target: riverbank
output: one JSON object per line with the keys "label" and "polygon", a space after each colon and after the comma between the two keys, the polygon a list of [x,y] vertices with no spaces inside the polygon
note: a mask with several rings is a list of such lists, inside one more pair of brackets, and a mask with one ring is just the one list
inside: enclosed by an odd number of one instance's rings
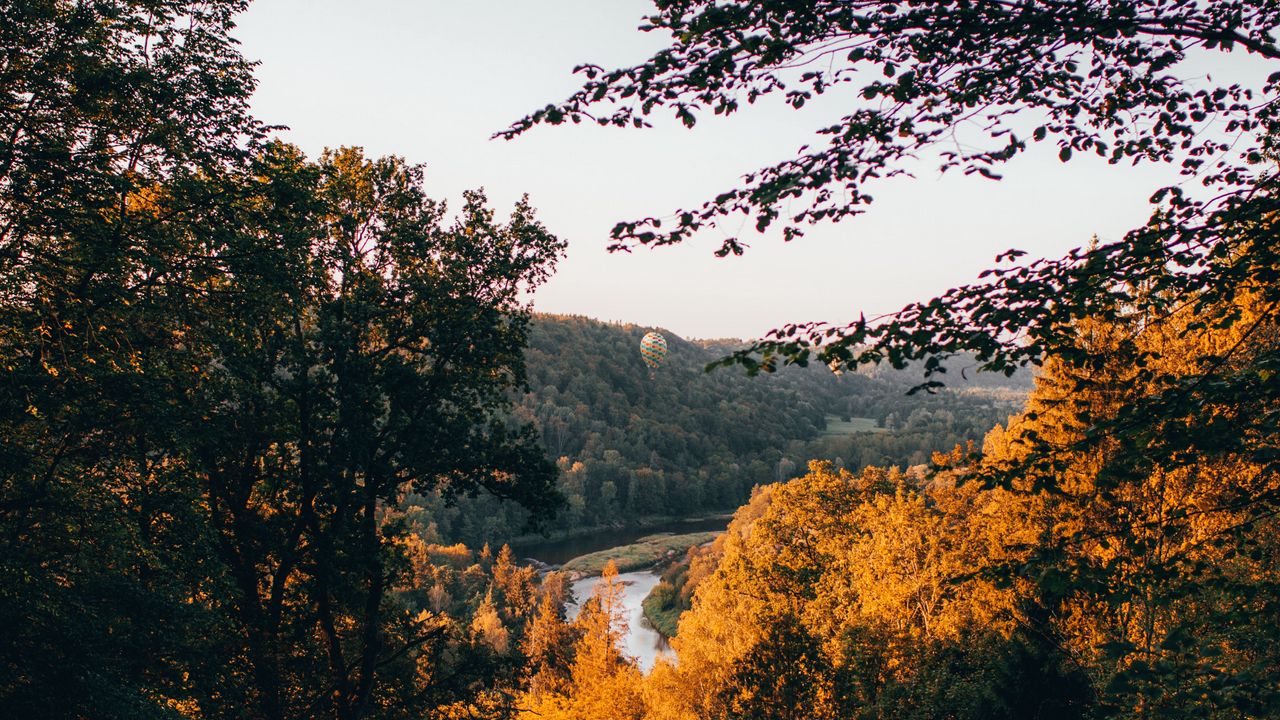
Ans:
{"label": "riverbank", "polygon": [[668,640],[675,637],[677,633],[679,619],[683,613],[682,609],[671,605],[671,595],[674,591],[669,585],[659,582],[642,601],[643,614],[655,631]]}
{"label": "riverbank", "polygon": [[619,582],[623,584],[623,602],[628,619],[628,631],[623,642],[629,655],[636,658],[643,669],[651,668],[656,656],[670,652],[665,635],[651,626],[645,616],[643,601],[660,581],[661,565],[670,559],[683,560],[690,547],[706,543],[725,530],[731,518],[729,513],[648,526],[646,530],[637,529],[634,523],[630,528],[594,529],[589,533],[582,530],[558,533],[563,539],[554,542],[540,537],[537,545],[511,543],[517,557],[533,560],[540,568],[557,567],[572,571],[571,598],[565,605],[570,619],[576,614],[579,603],[590,596],[602,570],[611,558],[620,569]]}
{"label": "riverbank", "polygon": [[[663,656],[675,660],[669,644],[663,636],[650,626],[643,614],[642,601],[659,581],[658,576],[647,571],[618,574],[616,580],[621,587],[621,605],[628,629],[618,648],[627,656],[635,659],[641,671],[647,673],[652,669],[657,658]],[[580,610],[580,603],[591,596],[600,577],[584,577],[572,583],[571,588],[573,599],[566,604],[566,618],[572,621]]]}
{"label": "riverbank", "polygon": [[545,534],[531,533],[518,536],[505,541],[514,548],[566,541],[601,534],[650,529],[667,525],[689,523],[700,523],[723,520],[726,525],[732,518],[736,508],[732,508],[721,512],[704,513],[690,516],[654,515],[634,517],[628,521],[599,525],[549,531]]}
{"label": "riverbank", "polygon": [[599,528],[581,528],[559,533],[560,539],[525,536],[522,540],[508,541],[517,557],[533,559],[550,566],[562,566],[579,557],[611,548],[633,544],[648,536],[664,533],[675,535],[711,531],[722,531],[728,524],[730,516],[726,514],[665,521],[660,517],[654,516],[638,519],[627,526]]}
{"label": "riverbank", "polygon": [[642,537],[632,543],[609,548],[576,557],[563,564],[564,570],[585,575],[598,575],[609,562],[613,561],[620,572],[628,572],[652,568],[663,561],[682,557],[689,548],[713,540],[721,531],[703,531],[683,534],[661,533]]}

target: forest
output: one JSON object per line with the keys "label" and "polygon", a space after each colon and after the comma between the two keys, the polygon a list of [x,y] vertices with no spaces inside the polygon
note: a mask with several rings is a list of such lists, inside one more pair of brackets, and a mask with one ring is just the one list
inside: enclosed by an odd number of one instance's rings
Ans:
{"label": "forest", "polygon": [[[0,0],[0,717],[87,720],[516,719],[526,720],[1259,719],[1280,717],[1280,110],[1280,5],[1249,0],[1028,1],[657,0],[639,28],[660,46],[636,66],[579,65],[572,93],[494,127],[499,141],[596,124],[625,137],[663,117],[689,128],[770,97],[796,113],[823,94],[847,105],[793,156],[742,175],[733,187],[669,213],[617,221],[606,241],[619,253],[712,237],[723,259],[751,252],[756,241],[799,242],[814,223],[858,222],[885,180],[913,181],[921,167],[1012,183],[1021,157],[1037,146],[1067,164],[1087,155],[1109,166],[1159,166],[1177,177],[1150,195],[1149,219],[1121,237],[1091,240],[1055,259],[1009,250],[973,280],[878,317],[788,324],[746,342],[669,338],[670,363],[650,371],[637,353],[645,327],[534,313],[532,300],[563,264],[569,247],[526,198],[495,204],[478,188],[449,203],[428,194],[424,165],[349,145],[308,154],[252,111],[258,69],[233,34],[248,0]],[[627,630],[618,567],[609,563],[570,621],[570,574],[523,564],[504,539],[517,533],[566,532],[642,518],[734,509],[728,529],[672,569],[658,597],[674,627],[673,652],[646,673],[619,646]]]}
{"label": "forest", "polygon": [[[580,639],[572,675],[561,689],[531,689],[528,716],[591,717],[614,704],[613,718],[854,718],[1275,717],[1280,699],[1275,625],[1256,621],[1276,612],[1276,514],[1268,513],[1251,523],[1241,492],[1255,498],[1276,493],[1275,481],[1254,458],[1195,458],[1179,469],[1116,488],[1094,456],[1075,455],[1058,493],[1037,493],[1028,477],[1004,487],[985,487],[972,479],[1025,460],[1038,436],[1079,437],[1090,430],[1079,418],[1117,413],[1119,405],[1151,391],[1130,386],[1125,366],[1088,367],[1052,360],[1038,379],[1026,411],[986,435],[977,462],[966,453],[940,454],[927,478],[871,466],[855,473],[815,460],[801,478],[760,487],[713,546],[694,550],[677,590],[693,604],[678,622],[677,663],[662,660],[647,677],[620,661],[599,660]],[[1246,330],[1191,330],[1199,315],[1188,312],[1154,328],[1135,331],[1129,323],[1082,323],[1078,342],[1104,354],[1118,342],[1132,341],[1177,366],[1190,343],[1239,343]],[[1274,329],[1244,344],[1247,355],[1264,351],[1279,339]],[[1104,376],[1081,394],[1080,380],[1099,371]],[[596,598],[603,613],[613,606],[609,588]],[[1255,319],[1255,305],[1238,309]]]}
{"label": "forest", "polygon": [[[511,417],[539,429],[549,458],[560,467],[556,486],[567,502],[556,518],[557,531],[564,532],[652,518],[730,512],[748,499],[753,487],[801,474],[808,459],[821,458],[855,470],[868,465],[908,467],[928,464],[933,452],[980,440],[988,429],[1020,410],[1029,389],[1029,372],[1011,377],[979,375],[934,393],[906,394],[921,378],[920,371],[871,369],[836,376],[827,367],[793,368],[756,379],[729,371],[705,372],[705,366],[748,344],[740,341],[686,341],[666,331],[670,353],[658,371],[646,369],[636,349],[645,329],[576,317],[536,315],[531,320],[526,358],[529,391],[518,398]],[[431,543],[500,544],[524,533],[529,514],[516,504],[499,502],[487,494],[447,504],[441,494],[410,495],[405,502],[416,531]],[[950,361],[958,378],[959,369],[974,362]]]}

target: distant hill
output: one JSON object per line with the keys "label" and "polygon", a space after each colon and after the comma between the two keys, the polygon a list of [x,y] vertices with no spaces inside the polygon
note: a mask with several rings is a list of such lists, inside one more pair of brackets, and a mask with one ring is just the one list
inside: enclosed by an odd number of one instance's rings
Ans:
{"label": "distant hill", "polygon": [[[1019,408],[1030,385],[1029,375],[1010,378],[954,372],[947,379],[957,385],[935,395],[905,395],[919,380],[918,373],[878,369],[836,376],[824,367],[792,368],[751,378],[735,368],[704,372],[705,365],[746,344],[731,340],[689,341],[661,328],[670,350],[663,367],[652,371],[642,362],[638,346],[649,327],[608,323],[577,316],[538,315],[533,323],[527,356],[529,393],[519,398],[514,418],[538,425],[549,454],[561,467],[560,487],[569,505],[554,525],[560,529],[626,522],[639,516],[688,515],[737,507],[749,497],[752,486],[795,476],[810,458],[826,458],[855,469],[868,464],[911,465],[926,462],[934,450],[945,451],[966,440],[976,440]],[[524,521],[520,509],[480,497],[447,509],[437,498],[414,498],[417,520],[433,540],[475,543],[505,539],[518,532]]]}

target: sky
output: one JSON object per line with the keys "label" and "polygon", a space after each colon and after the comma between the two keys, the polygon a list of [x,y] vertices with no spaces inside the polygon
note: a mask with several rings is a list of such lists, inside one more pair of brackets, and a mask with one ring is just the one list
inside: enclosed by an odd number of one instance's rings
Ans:
{"label": "sky", "polygon": [[[808,228],[805,237],[786,244],[776,237],[752,238],[748,227],[712,230],[679,246],[608,254],[608,230],[619,220],[668,215],[736,186],[744,173],[791,156],[823,125],[842,115],[841,96],[828,94],[799,113],[773,102],[724,119],[704,115],[692,132],[663,116],[654,129],[636,130],[577,125],[539,127],[512,141],[489,139],[517,119],[572,92],[580,84],[571,68],[586,62],[612,67],[639,63],[662,45],[662,37],[636,30],[651,4],[639,0],[255,0],[235,31],[246,57],[259,62],[254,110],[262,121],[288,127],[278,134],[315,157],[326,147],[361,146],[371,155],[395,154],[425,165],[428,194],[458,206],[464,189],[484,188],[500,217],[526,192],[545,226],[569,243],[567,257],[533,299],[537,310],[639,324],[697,338],[754,338],[784,323],[817,320],[840,322],[882,314],[974,280],[1005,249],[1018,248],[1035,257],[1056,257],[1098,235],[1103,241],[1118,239],[1149,216],[1151,191],[1177,179],[1168,168],[1113,166],[1087,156],[1062,164],[1053,145],[1036,147],[1005,166],[1001,183],[922,166],[915,176],[877,185],[869,213],[843,222]],[[742,257],[715,258],[721,238],[738,234],[752,246]]]}

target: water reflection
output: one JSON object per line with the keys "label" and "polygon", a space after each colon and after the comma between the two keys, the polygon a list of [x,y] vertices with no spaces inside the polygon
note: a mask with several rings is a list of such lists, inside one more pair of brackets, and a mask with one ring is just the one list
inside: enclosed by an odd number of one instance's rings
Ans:
{"label": "water reflection", "polygon": [[[549,565],[559,565],[578,556],[632,543],[642,537],[664,532],[686,533],[725,529],[728,522],[727,516],[692,520],[676,521],[665,524],[640,528],[615,528],[573,538],[512,545],[518,558],[532,558]],[[674,659],[674,653],[666,639],[655,630],[643,614],[642,602],[659,581],[659,575],[649,571],[638,571],[620,574],[617,579],[624,584],[623,601],[628,628],[621,650],[627,655],[635,659],[642,671],[649,672],[658,656]],[[588,576],[570,584],[576,601],[583,601],[589,598],[599,578]],[[566,608],[569,620],[576,618],[579,608],[577,602],[568,602]]]}
{"label": "water reflection", "polygon": [[[628,632],[623,640],[622,652],[636,660],[642,671],[647,673],[653,666],[659,655],[674,659],[674,654],[665,638],[656,631],[644,616],[642,606],[643,600],[660,580],[659,576],[649,571],[620,573],[616,579],[624,585],[622,600],[628,625]],[[596,584],[600,581],[600,577],[589,577],[578,580],[571,585],[576,601],[584,601],[589,598]],[[570,602],[565,607],[570,620],[576,618],[579,610],[578,602]]]}

